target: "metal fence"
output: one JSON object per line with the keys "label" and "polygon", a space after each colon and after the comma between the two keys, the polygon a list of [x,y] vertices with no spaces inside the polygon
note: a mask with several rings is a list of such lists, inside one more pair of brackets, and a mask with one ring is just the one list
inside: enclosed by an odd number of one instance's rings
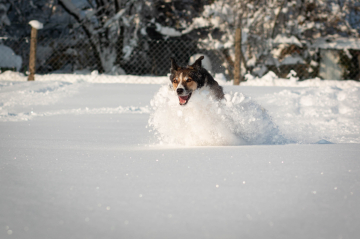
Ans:
{"label": "metal fence", "polygon": [[[137,75],[144,75],[163,76],[169,74],[170,64],[170,57],[176,58],[179,65],[187,65],[191,56],[198,53],[206,55],[211,61],[213,73],[225,73],[229,70],[225,59],[221,52],[214,50],[206,50],[199,42],[194,40],[174,39],[162,39],[156,40],[142,39],[132,51],[131,55],[126,60],[121,57],[123,55],[121,46],[117,47],[116,51],[118,55],[113,65],[120,66],[126,74]],[[76,39],[70,36],[54,38],[44,35],[39,34],[37,39],[36,60],[36,74],[61,73],[88,73],[101,68],[101,61],[96,57],[95,50],[87,39]],[[30,44],[30,36],[18,39],[14,38],[4,38],[0,40],[0,45],[4,45],[12,49],[16,55],[20,56],[22,60],[20,72],[26,73],[28,71]],[[2,71],[10,69],[15,71],[14,67],[2,67]]]}
{"label": "metal fence", "polygon": [[[221,73],[229,80],[233,79],[233,62],[228,51],[213,49],[209,50],[200,41],[187,39],[174,38],[154,40],[144,38],[139,40],[137,45],[132,51],[130,56],[126,60],[123,58],[122,45],[116,49],[118,56],[115,61],[115,65],[121,67],[121,71],[118,71],[113,74],[119,74],[163,76],[169,74],[170,62],[169,58],[173,57],[177,59],[179,65],[185,65],[189,63],[189,58],[195,54],[204,54],[211,60],[212,74]],[[289,61],[285,64],[285,59],[281,62],[275,62],[264,56],[258,58],[255,64],[248,64],[245,71],[255,76],[261,76],[271,70],[280,77],[286,78],[292,69],[296,73],[300,80],[317,77],[324,78],[331,78],[359,80],[360,76],[359,64],[360,62],[360,50],[354,49],[319,49],[297,48],[289,46],[285,52],[288,56],[297,55],[306,55],[305,51],[312,51],[313,55],[304,61],[293,62]],[[39,34],[37,44],[36,74],[61,73],[71,73],[86,74],[99,69],[101,63],[95,55],[95,51],[87,38],[81,39],[71,35],[59,36],[55,38],[45,34]],[[22,60],[20,68],[18,70],[26,74],[28,71],[29,58],[30,36],[18,39],[14,38],[0,38],[0,45],[4,45],[12,49],[16,55],[20,56]],[[9,70],[16,70],[15,67],[1,67],[0,71]]]}

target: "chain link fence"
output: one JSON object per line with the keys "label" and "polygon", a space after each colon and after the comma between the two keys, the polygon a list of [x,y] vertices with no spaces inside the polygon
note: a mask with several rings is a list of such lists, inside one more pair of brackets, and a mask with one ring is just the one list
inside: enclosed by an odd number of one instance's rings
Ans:
{"label": "chain link fence", "polygon": [[[344,48],[332,49],[328,47],[302,47],[287,45],[281,49],[278,59],[264,55],[258,57],[255,62],[246,61],[243,68],[242,73],[248,73],[260,77],[270,71],[274,72],[278,77],[289,78],[289,73],[297,76],[301,80],[317,77],[325,79],[359,80],[360,76],[359,66],[360,62],[360,49]],[[138,40],[137,46],[132,49],[131,54],[125,60],[121,43],[116,50],[117,54],[114,64],[118,69],[111,74],[165,76],[169,73],[170,63],[169,57],[174,57],[180,65],[187,65],[191,56],[195,54],[203,54],[211,61],[211,74],[223,73],[227,80],[233,79],[233,64],[232,49],[208,49],[201,41],[181,38],[173,38],[153,40],[143,38]],[[101,63],[95,54],[95,50],[86,37],[81,38],[75,34],[68,34],[55,36],[39,32],[37,43],[36,68],[36,74],[63,73],[74,74],[88,74],[95,70],[101,69]],[[0,63],[0,71],[15,70],[27,74],[29,61],[30,36],[22,38],[0,37],[0,46],[10,48],[14,54],[4,54]],[[16,56],[18,60],[12,59]]]}

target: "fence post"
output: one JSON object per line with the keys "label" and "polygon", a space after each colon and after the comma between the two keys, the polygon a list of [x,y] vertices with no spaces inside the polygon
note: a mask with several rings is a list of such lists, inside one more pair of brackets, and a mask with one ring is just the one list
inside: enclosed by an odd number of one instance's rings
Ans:
{"label": "fence post", "polygon": [[42,29],[43,28],[43,24],[35,20],[31,21],[28,23],[32,26],[31,33],[30,46],[29,65],[29,70],[30,74],[28,78],[28,81],[34,81],[35,79],[34,77],[35,75],[36,54],[36,50],[37,38],[37,33],[38,29]]}

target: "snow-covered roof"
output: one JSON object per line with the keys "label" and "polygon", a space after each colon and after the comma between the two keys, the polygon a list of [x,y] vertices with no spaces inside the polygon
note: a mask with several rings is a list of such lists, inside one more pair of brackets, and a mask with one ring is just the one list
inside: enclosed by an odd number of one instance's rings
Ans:
{"label": "snow-covered roof", "polygon": [[334,39],[328,38],[319,38],[313,43],[311,47],[313,48],[328,49],[335,49],[339,50],[344,49],[351,49],[360,50],[360,39],[352,38],[348,38],[340,37],[338,38],[332,38]]}

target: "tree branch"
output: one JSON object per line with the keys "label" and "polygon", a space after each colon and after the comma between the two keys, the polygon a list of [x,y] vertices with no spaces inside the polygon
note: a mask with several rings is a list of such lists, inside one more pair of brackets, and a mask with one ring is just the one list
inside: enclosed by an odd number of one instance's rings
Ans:
{"label": "tree branch", "polygon": [[275,28],[277,24],[278,19],[281,12],[281,11],[285,5],[285,4],[287,1],[288,0],[284,0],[281,5],[278,13],[275,18],[274,23],[274,25],[272,31],[271,38],[273,39],[275,36],[274,37],[275,33]]}

